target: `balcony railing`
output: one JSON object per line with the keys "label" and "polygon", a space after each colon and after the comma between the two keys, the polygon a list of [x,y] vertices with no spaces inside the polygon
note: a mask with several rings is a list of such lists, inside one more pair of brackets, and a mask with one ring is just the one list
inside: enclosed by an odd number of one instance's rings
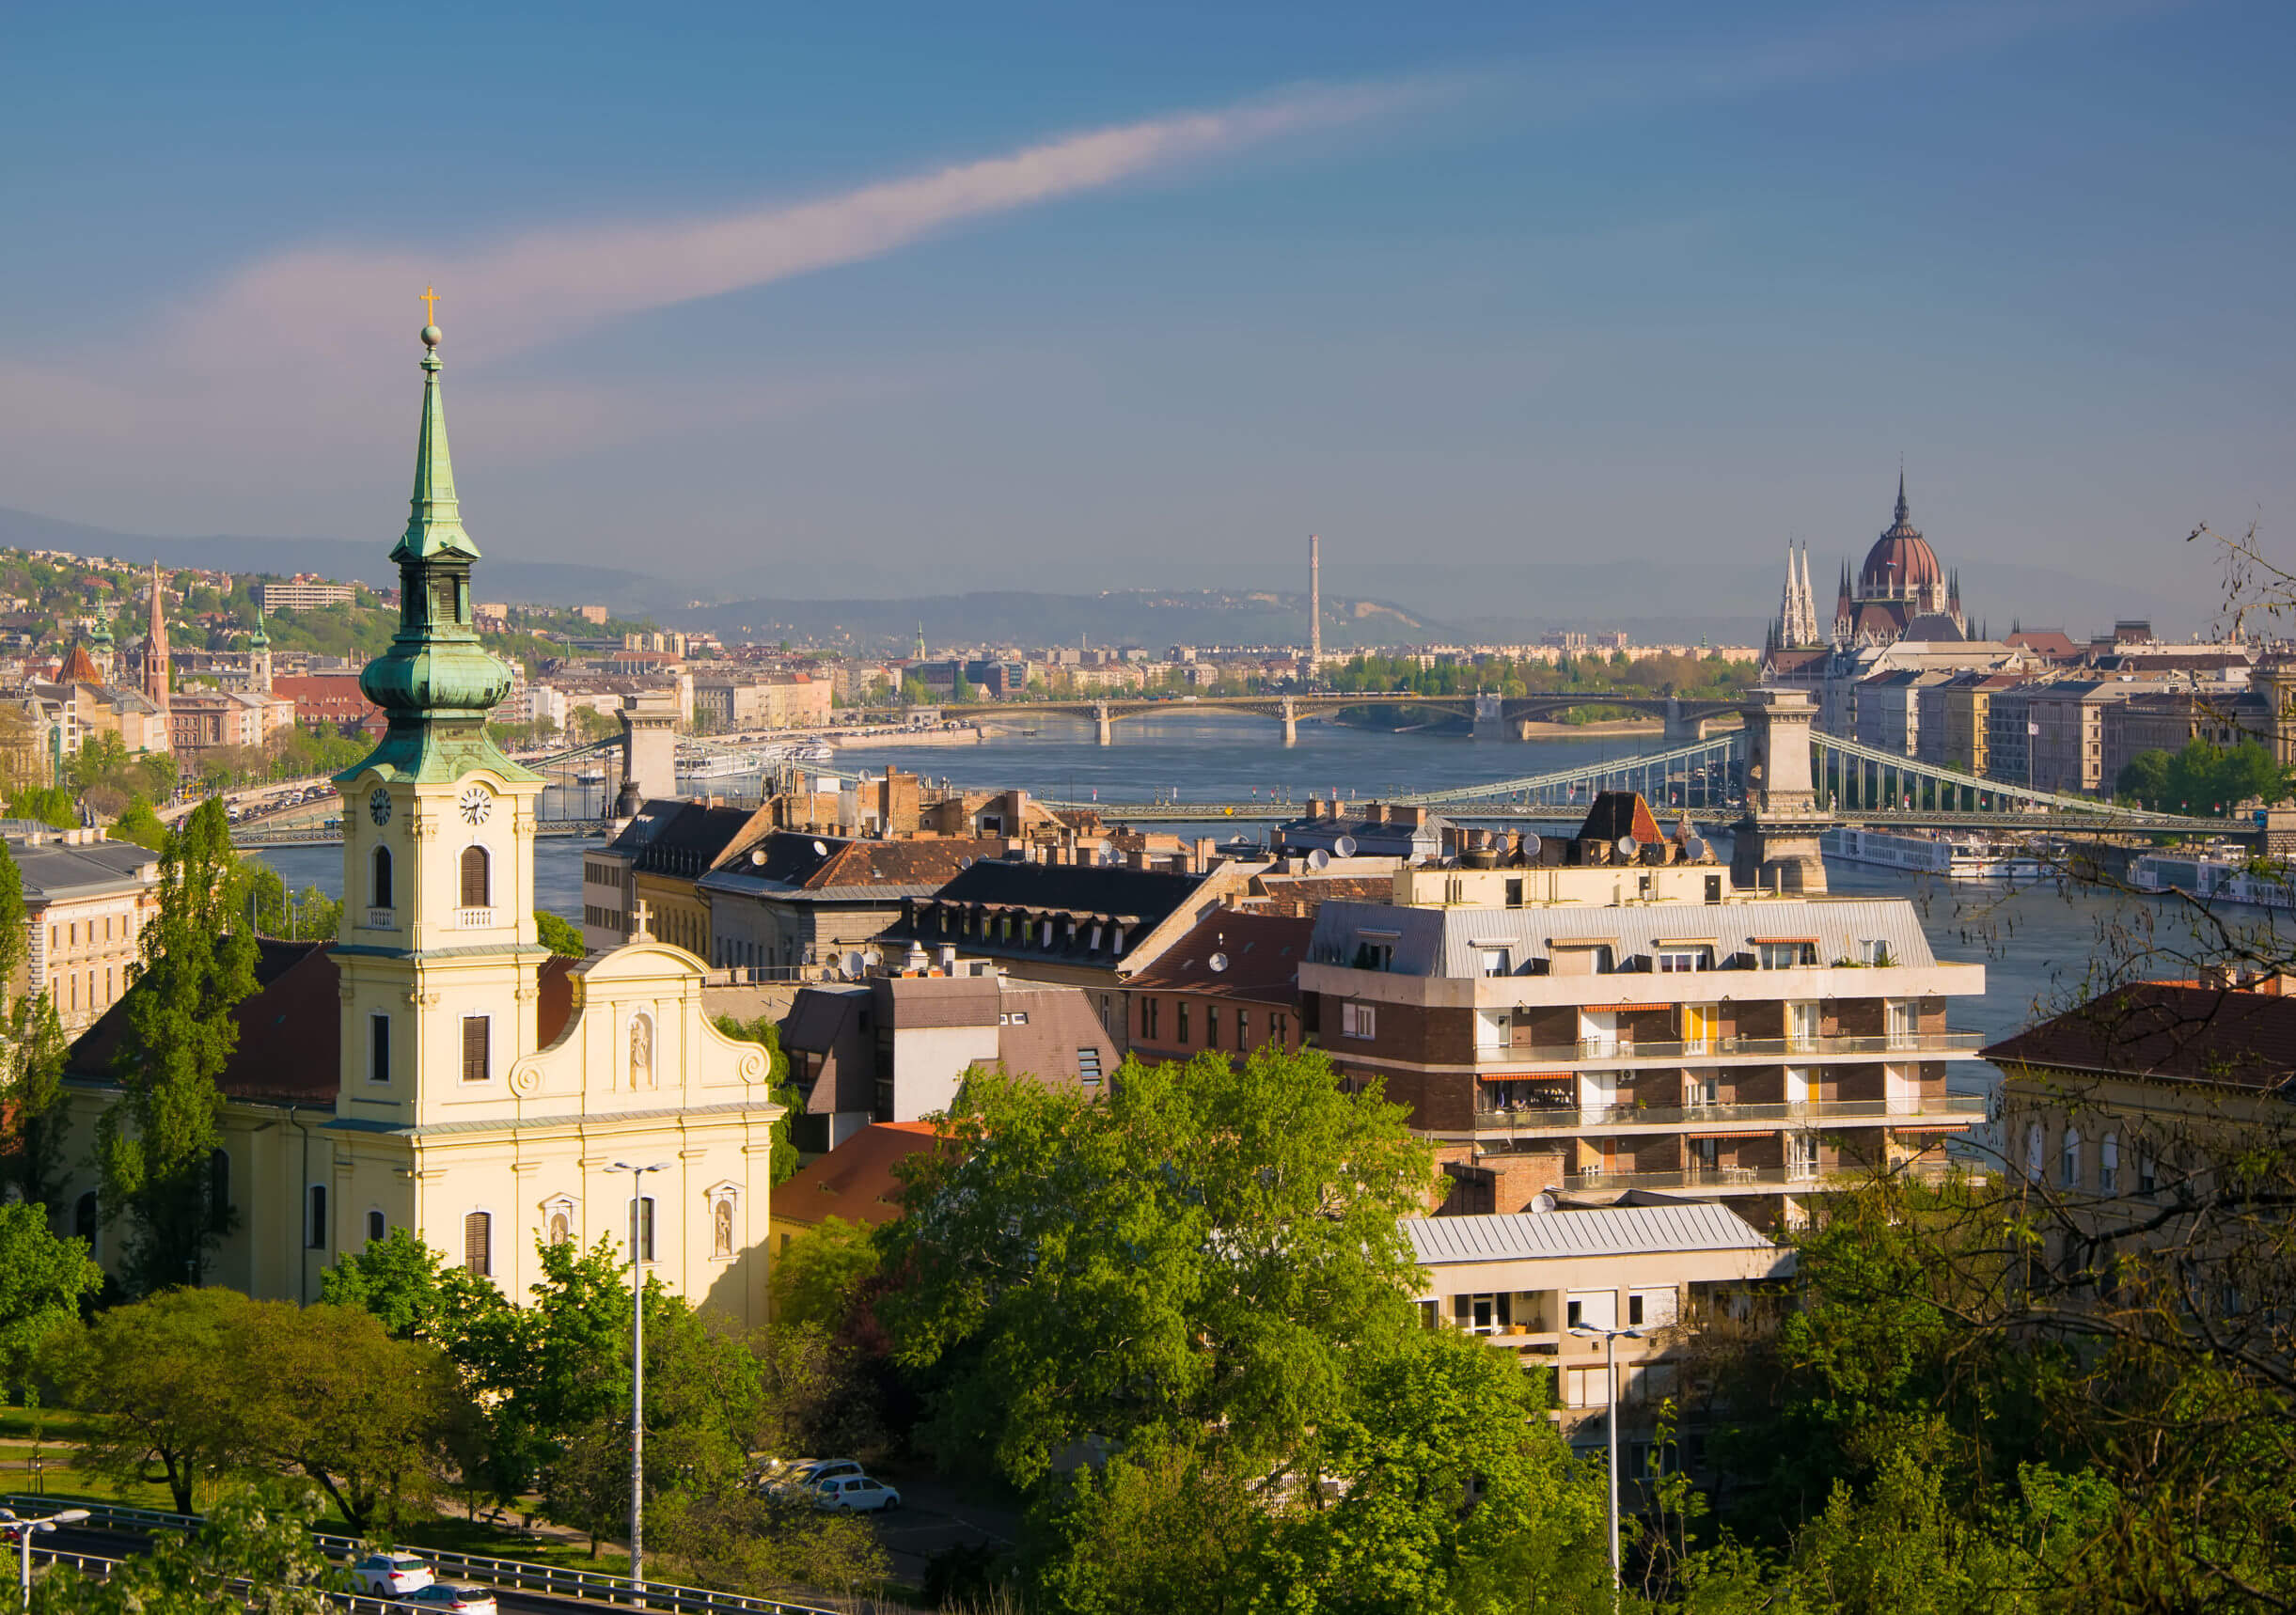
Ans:
{"label": "balcony railing", "polygon": [[[1582,1171],[1566,1174],[1564,1186],[1572,1190],[1686,1189],[1703,1193],[1817,1191],[1864,1175],[1875,1169],[1869,1165],[1853,1164],[1837,1166],[1732,1167],[1694,1167],[1689,1169],[1653,1172]],[[1958,1168],[1956,1163],[1922,1161],[1904,1163],[1895,1168],[1926,1182],[1937,1182]]]}
{"label": "balcony railing", "polygon": [[1581,1108],[1535,1106],[1477,1109],[1475,1120],[1478,1131],[1554,1132],[1696,1126],[1703,1123],[1778,1122],[1782,1129],[1857,1122],[1883,1125],[1953,1120],[1982,1121],[1989,1104],[1983,1095],[1954,1094],[1924,1099],[1706,1105],[1669,1107],[1625,1105]]}
{"label": "balcony railing", "polygon": [[1480,1064],[1533,1064],[1553,1066],[1724,1060],[1770,1061],[1835,1057],[1908,1057],[1974,1055],[1985,1045],[1985,1034],[1974,1032],[1937,1032],[1914,1034],[1784,1038],[1721,1037],[1659,1042],[1603,1037],[1559,1044],[1516,1044],[1477,1049]]}

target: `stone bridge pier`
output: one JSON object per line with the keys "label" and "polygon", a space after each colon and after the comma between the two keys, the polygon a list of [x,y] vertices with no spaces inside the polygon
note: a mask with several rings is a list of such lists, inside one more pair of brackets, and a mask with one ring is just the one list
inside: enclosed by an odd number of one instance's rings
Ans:
{"label": "stone bridge pier", "polygon": [[1472,738],[1476,740],[1522,739],[1520,725],[1509,725],[1504,718],[1504,698],[1498,693],[1483,692],[1475,695],[1472,718]]}
{"label": "stone bridge pier", "polygon": [[1295,700],[1287,696],[1282,702],[1281,713],[1282,728],[1282,745],[1286,747],[1296,746],[1297,743],[1297,709]]}
{"label": "stone bridge pier", "polygon": [[1664,737],[1669,745],[1694,744],[1707,739],[1708,719],[1704,717],[1685,717],[1679,697],[1668,697],[1666,705]]}
{"label": "stone bridge pier", "polygon": [[1093,711],[1095,725],[1097,745],[1103,747],[1112,745],[1112,719],[1109,704],[1105,702],[1094,703]]}

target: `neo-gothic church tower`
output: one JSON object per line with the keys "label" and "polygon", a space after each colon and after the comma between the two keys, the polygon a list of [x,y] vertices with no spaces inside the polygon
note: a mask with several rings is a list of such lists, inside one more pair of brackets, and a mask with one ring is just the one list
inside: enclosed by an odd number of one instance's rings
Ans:
{"label": "neo-gothic church tower", "polygon": [[[388,715],[387,733],[368,759],[335,778],[345,801],[344,912],[336,948],[343,1018],[332,1184],[342,1250],[401,1225],[521,1300],[538,1273],[536,1241],[636,1239],[668,1286],[762,1324],[771,1105],[763,1049],[719,1034],[701,1011],[702,960],[648,937],[566,967],[538,942],[533,853],[543,779],[498,751],[484,722],[511,687],[510,670],[483,648],[472,619],[471,569],[480,553],[462,523],[440,395],[439,328],[422,328],[424,391],[410,521],[390,557],[401,570],[401,620],[390,649],[362,672],[361,690]],[[616,1158],[669,1167],[646,1178],[641,1209],[631,1205],[631,1180],[605,1170]],[[540,1016],[546,975],[558,1008]]]}

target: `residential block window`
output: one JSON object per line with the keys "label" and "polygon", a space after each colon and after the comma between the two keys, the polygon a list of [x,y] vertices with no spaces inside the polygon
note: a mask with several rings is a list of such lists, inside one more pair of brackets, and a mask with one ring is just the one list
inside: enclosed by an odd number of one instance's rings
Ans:
{"label": "residential block window", "polygon": [[1175,1001],[1176,1018],[1176,1042],[1185,1045],[1190,1038],[1190,1005],[1187,999],[1183,998]]}
{"label": "residential block window", "polygon": [[491,1077],[490,1049],[490,1017],[482,1016],[465,1016],[463,1021],[463,1080],[466,1082],[481,1082]]}
{"label": "residential block window", "polygon": [[2116,1134],[2106,1134],[2100,1141],[2098,1188],[2105,1194],[2117,1194],[2117,1181],[2119,1142]]}
{"label": "residential block window", "polygon": [[1269,1019],[1269,1040],[1280,1045],[1285,1044],[1288,1034],[1288,1025],[1287,1016],[1281,1012],[1271,1012]]}
{"label": "residential block window", "polygon": [[2155,1158],[2148,1153],[2140,1157],[2137,1192],[2147,1197],[2153,1196],[2158,1190],[2158,1164]]}
{"label": "residential block window", "polygon": [[1511,960],[1510,949],[1503,948],[1486,948],[1479,950],[1479,973],[1486,978],[1500,978],[1511,975]]}
{"label": "residential block window", "polygon": [[1665,949],[1656,952],[1656,968],[1660,973],[1685,973],[1707,969],[1710,956],[1706,949]]}
{"label": "residential block window", "polygon": [[1143,997],[1140,1001],[1140,1013],[1141,1017],[1140,1035],[1144,1040],[1153,1041],[1158,1037],[1159,1001],[1152,997]]}
{"label": "residential block window", "polygon": [[1524,882],[1520,877],[1507,878],[1504,882],[1504,905],[1511,908],[1520,908],[1524,901]]}
{"label": "residential block window", "polygon": [[1815,1047],[1820,1040],[1820,1006],[1813,1001],[1786,1004],[1786,1038],[1790,1047],[1806,1048]]}
{"label": "residential block window", "polygon": [[491,1277],[491,1215],[484,1212],[474,1212],[466,1215],[464,1221],[464,1267],[467,1272],[480,1277]]}
{"label": "residential block window", "polygon": [[1628,1327],[1659,1327],[1674,1325],[1678,1318],[1678,1293],[1673,1286],[1666,1286],[1629,1291]]}
{"label": "residential block window", "polygon": [[1374,936],[1370,933],[1360,933],[1359,945],[1353,964],[1355,968],[1383,972],[1392,971],[1395,943],[1391,939]]}
{"label": "residential block window", "polygon": [[2042,1178],[2045,1143],[2042,1123],[2036,1121],[2028,1125],[2025,1143],[2025,1175],[2032,1181],[2038,1182]]}
{"label": "residential block window", "polygon": [[1348,1002],[1342,1005],[1342,1035],[1349,1038],[1371,1039],[1376,1037],[1376,1006]]}
{"label": "residential block window", "polygon": [[460,857],[460,906],[466,908],[491,908],[491,860],[486,848],[474,845],[464,849]]}
{"label": "residential block window", "polygon": [[1760,967],[1766,969],[1782,969],[1812,966],[1817,963],[1816,946],[1813,941],[1767,941],[1758,945],[1757,952]]}
{"label": "residential block window", "polygon": [[1235,1021],[1236,1028],[1236,1048],[1240,1051],[1248,1050],[1250,1039],[1250,1011],[1240,1006],[1236,1011]]}
{"label": "residential block window", "polygon": [[1889,1000],[1886,1007],[1888,1043],[1893,1048],[1917,1047],[1919,1041],[1919,1005],[1913,1001]]}
{"label": "residential block window", "polygon": [[2078,1129],[2068,1126],[2063,1135],[2060,1166],[2060,1185],[2066,1188],[2078,1188],[2080,1184],[2082,1159],[2082,1139]]}
{"label": "residential block window", "polygon": [[370,1027],[369,1073],[370,1083],[387,1083],[391,1076],[391,1018],[386,1012],[370,1014]]}
{"label": "residential block window", "polygon": [[1204,1011],[1205,1027],[1205,1043],[1208,1049],[1219,1047],[1219,1011],[1217,1005],[1207,1005]]}

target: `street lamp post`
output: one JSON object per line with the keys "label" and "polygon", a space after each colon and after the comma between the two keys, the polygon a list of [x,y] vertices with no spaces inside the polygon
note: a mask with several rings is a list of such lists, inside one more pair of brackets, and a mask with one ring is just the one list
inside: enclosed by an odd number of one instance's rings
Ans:
{"label": "street lamp post", "polygon": [[1644,1328],[1607,1329],[1576,1324],[1567,1332],[1584,1338],[1604,1340],[1606,1350],[1606,1422],[1608,1441],[1608,1536],[1609,1559],[1615,1596],[1622,1581],[1619,1531],[1617,1393],[1615,1368],[1615,1341],[1622,1338],[1639,1341],[1648,1332]]}
{"label": "street lamp post", "polygon": [[630,1544],[630,1576],[634,1583],[642,1583],[642,1456],[643,1300],[645,1252],[641,1245],[643,1206],[642,1179],[645,1174],[668,1170],[672,1163],[663,1162],[640,1166],[619,1161],[611,1164],[608,1170],[631,1174],[630,1239],[633,1273],[632,1379],[629,1528]]}
{"label": "street lamp post", "polygon": [[74,1524],[88,1519],[88,1510],[74,1508],[61,1511],[53,1515],[37,1518],[20,1516],[10,1510],[0,1509],[0,1533],[14,1533],[20,1549],[20,1608],[29,1610],[31,1597],[31,1539],[36,1532],[53,1532],[58,1525]]}

